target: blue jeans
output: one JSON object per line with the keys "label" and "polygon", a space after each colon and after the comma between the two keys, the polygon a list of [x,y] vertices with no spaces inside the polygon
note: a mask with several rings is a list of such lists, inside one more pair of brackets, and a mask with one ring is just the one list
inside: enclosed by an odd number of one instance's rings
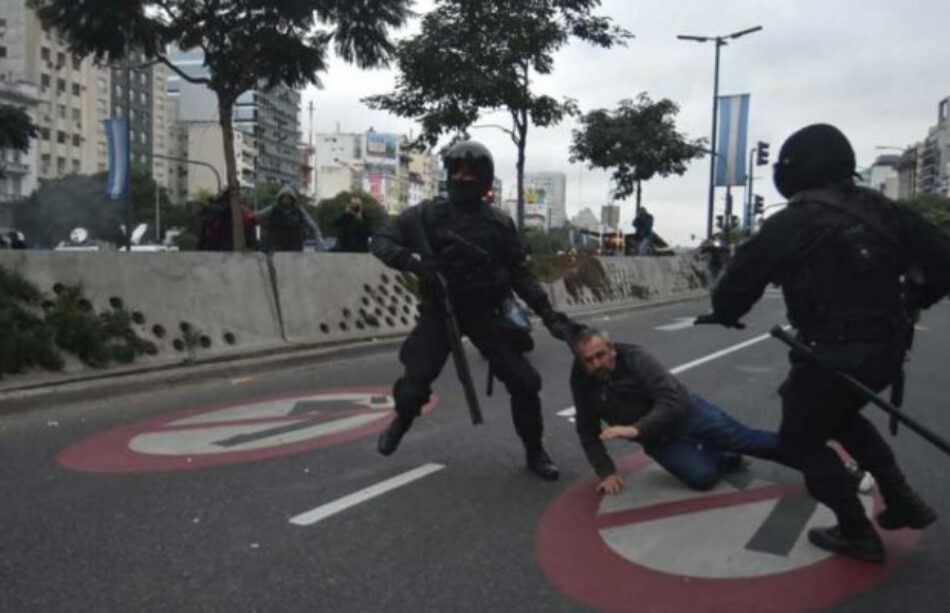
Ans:
{"label": "blue jeans", "polygon": [[780,446],[778,433],[752,429],[732,418],[716,406],[697,395],[690,395],[690,414],[677,426],[669,440],[644,447],[646,453],[669,472],[694,489],[704,490],[714,487],[728,467],[728,454],[741,454],[791,465]]}

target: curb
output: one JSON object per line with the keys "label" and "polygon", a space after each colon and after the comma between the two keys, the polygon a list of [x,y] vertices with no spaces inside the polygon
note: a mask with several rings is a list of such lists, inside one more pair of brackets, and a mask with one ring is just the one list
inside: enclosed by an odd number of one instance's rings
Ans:
{"label": "curb", "polygon": [[[234,377],[271,371],[287,367],[296,367],[371,354],[398,346],[407,335],[398,334],[378,337],[371,340],[303,346],[299,345],[252,354],[240,354],[187,364],[168,364],[142,367],[129,372],[93,373],[89,376],[73,376],[57,382],[35,383],[0,391],[0,415],[8,414],[46,407],[50,404],[89,400],[146,391],[171,384],[189,383],[223,377]],[[619,304],[602,307],[565,311],[571,316],[584,320],[611,313],[638,311],[697,300],[708,296],[707,289],[671,298],[634,304]]]}

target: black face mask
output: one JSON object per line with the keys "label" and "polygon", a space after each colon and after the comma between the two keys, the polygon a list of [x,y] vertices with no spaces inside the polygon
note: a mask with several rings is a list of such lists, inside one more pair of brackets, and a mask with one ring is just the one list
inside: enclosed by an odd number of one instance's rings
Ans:
{"label": "black face mask", "polygon": [[448,195],[451,202],[461,206],[473,207],[482,203],[483,192],[477,181],[450,181],[448,187]]}

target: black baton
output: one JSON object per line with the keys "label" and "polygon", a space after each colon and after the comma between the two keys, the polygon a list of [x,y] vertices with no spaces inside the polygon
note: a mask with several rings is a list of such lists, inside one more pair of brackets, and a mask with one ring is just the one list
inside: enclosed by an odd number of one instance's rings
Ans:
{"label": "black baton", "polygon": [[787,344],[795,351],[805,358],[823,368],[837,379],[886,412],[894,419],[900,422],[935,446],[946,454],[950,456],[950,444],[940,436],[925,426],[901,412],[897,407],[879,397],[874,391],[852,377],[822,363],[814,353],[811,348],[799,341],[779,326],[775,326],[770,330],[771,335]]}

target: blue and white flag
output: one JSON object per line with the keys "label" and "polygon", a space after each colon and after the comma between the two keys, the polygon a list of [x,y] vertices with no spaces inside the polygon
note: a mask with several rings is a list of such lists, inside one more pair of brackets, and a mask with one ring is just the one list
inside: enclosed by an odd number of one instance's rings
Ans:
{"label": "blue and white flag", "polygon": [[747,178],[746,160],[747,154],[747,141],[750,97],[747,93],[729,96],[720,96],[718,104],[718,122],[719,120],[715,182],[715,186],[726,186],[745,185]]}
{"label": "blue and white flag", "polygon": [[117,200],[124,197],[128,188],[129,177],[128,166],[128,155],[129,143],[125,120],[120,118],[114,118],[103,121],[106,134],[108,147],[108,174],[106,194],[110,199]]}

